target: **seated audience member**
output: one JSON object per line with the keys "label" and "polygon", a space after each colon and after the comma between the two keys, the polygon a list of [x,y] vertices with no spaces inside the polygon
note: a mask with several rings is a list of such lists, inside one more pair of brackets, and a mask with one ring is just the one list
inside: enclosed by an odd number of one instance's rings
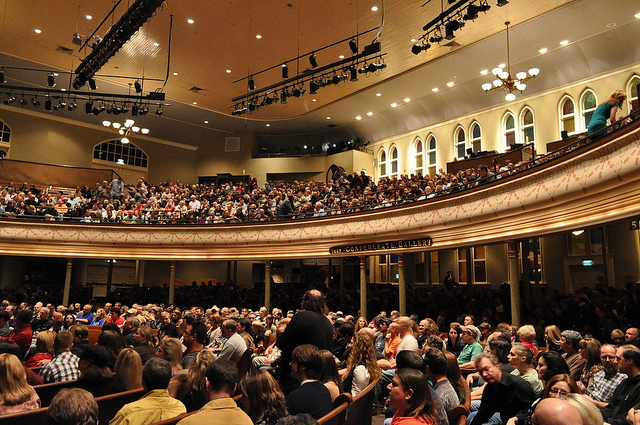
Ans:
{"label": "seated audience member", "polygon": [[99,346],[90,345],[83,350],[79,358],[78,368],[80,373],[76,387],[84,389],[90,392],[95,397],[107,395],[114,392],[112,386],[113,373],[108,366],[110,359],[110,355],[106,348]]}
{"label": "seated audience member", "polygon": [[395,322],[398,326],[398,334],[401,339],[400,343],[396,349],[395,356],[398,352],[406,350],[418,351],[420,347],[417,341],[416,336],[418,332],[418,325],[410,318],[406,316],[401,316],[395,319]]}
{"label": "seated audience member", "polygon": [[[133,338],[137,330],[141,324],[139,319],[135,317],[127,317],[122,327],[122,332],[125,338],[126,346],[133,346]],[[133,312],[132,315],[136,310],[131,308],[129,311]]]}
{"label": "seated audience member", "polygon": [[528,409],[537,397],[530,385],[522,378],[503,372],[498,359],[492,354],[483,352],[476,355],[475,362],[482,377],[487,383],[487,385],[483,392],[480,406],[477,412],[472,412],[469,416],[469,423],[472,425],[477,425],[485,423],[498,411],[503,421],[514,416],[520,411]]}
{"label": "seated audience member", "polygon": [[156,354],[157,356],[166,360],[171,364],[173,372],[175,372],[183,369],[180,363],[182,356],[182,345],[178,338],[165,338],[161,340]]}
{"label": "seated audience member", "polygon": [[179,337],[179,333],[177,328],[175,324],[171,320],[171,315],[168,311],[163,311],[160,316],[160,322],[161,324],[158,331],[158,338],[161,340],[165,338],[175,338]]}
{"label": "seated audience member", "polygon": [[390,359],[394,359],[396,354],[397,348],[402,340],[398,332],[399,328],[398,324],[394,322],[389,324],[388,329],[386,335],[386,339],[383,352],[384,356]]}
{"label": "seated audience member", "polygon": [[238,377],[238,372],[236,364],[230,361],[222,359],[218,359],[207,368],[206,375],[206,389],[209,402],[201,409],[195,413],[181,420],[177,425],[198,425],[208,423],[212,423],[242,425],[253,425],[253,422],[249,416],[237,406],[236,402],[231,398],[231,394],[235,391]]}
{"label": "seated audience member", "polygon": [[616,355],[618,363],[618,368],[620,372],[625,374],[629,377],[621,383],[616,389],[610,398],[609,403],[601,410],[604,420],[611,425],[627,425],[626,418],[629,409],[640,404],[640,349],[632,345],[627,344],[617,349]]}
{"label": "seated audience member", "polygon": [[562,399],[556,398],[548,398],[548,399],[541,400],[531,418],[531,423],[542,425],[585,425],[578,410]]}
{"label": "seated audience member", "polygon": [[445,354],[440,350],[433,348],[426,348],[424,355],[426,376],[432,381],[434,389],[442,401],[443,407],[448,414],[454,407],[460,404],[459,398],[454,388],[447,378],[447,360]]}
{"label": "seated audience member", "polygon": [[292,378],[301,383],[300,387],[287,395],[286,400],[287,410],[292,414],[305,413],[309,413],[313,418],[318,419],[328,413],[332,410],[332,405],[331,394],[325,385],[319,381],[322,370],[322,359],[318,348],[310,344],[307,344],[296,347],[293,351],[291,361]]}
{"label": "seated audience member", "polygon": [[620,329],[613,329],[611,332],[611,340],[613,344],[616,348],[616,350],[619,346],[624,345],[625,339],[625,332]]}
{"label": "seated audience member", "polygon": [[579,344],[582,337],[579,332],[572,330],[566,330],[561,333],[561,347],[564,351],[563,357],[569,367],[571,376],[577,381],[579,380],[586,362],[581,356],[579,352]]}
{"label": "seated audience member", "polygon": [[431,424],[436,425],[440,423],[437,411],[429,391],[427,382],[423,373],[418,370],[410,368],[403,368],[398,370],[388,388],[390,392],[389,397],[389,404],[394,407],[396,411],[391,422],[392,425],[429,425]]}
{"label": "seated audience member", "polygon": [[579,411],[583,425],[603,425],[604,421],[601,413],[587,398],[579,394],[573,394],[573,393],[561,398]]}
{"label": "seated audience member", "polygon": [[273,424],[287,415],[285,397],[273,376],[266,371],[260,371],[247,375],[240,383],[240,391],[242,395],[241,403],[243,403],[245,409],[254,424]]}
{"label": "seated audience member", "polygon": [[30,325],[33,317],[33,314],[31,310],[24,308],[15,313],[14,322],[14,328],[7,337],[0,337],[0,341],[11,341],[16,343],[19,347],[21,351],[21,359],[24,358],[31,345],[33,333],[32,329]]}
{"label": "seated audience member", "polygon": [[93,321],[95,316],[92,312],[92,307],[90,304],[86,304],[83,308],[81,314],[77,315],[76,318],[76,322],[82,324],[86,325],[90,325]]}
{"label": "seated audience member", "polygon": [[167,389],[171,375],[171,366],[167,361],[159,358],[152,358],[144,366],[142,375],[143,387],[147,393],[140,400],[124,405],[110,422],[109,425],[124,425],[128,424],[135,425],[145,425],[175,417],[187,412],[183,403],[169,396]]}
{"label": "seated audience member", "polygon": [[11,334],[11,330],[9,326],[9,322],[11,318],[11,314],[9,311],[2,309],[4,310],[0,310],[0,337],[7,337]]}
{"label": "seated audience member", "polygon": [[93,319],[89,324],[89,325],[94,326],[103,326],[105,322],[106,318],[106,311],[102,308],[98,308],[100,309],[97,309]]}
{"label": "seated audience member", "polygon": [[246,344],[246,348],[250,348],[255,351],[255,346],[254,339],[250,332],[251,328],[251,321],[247,318],[241,318],[237,324],[237,330],[238,334],[242,337]]}
{"label": "seated audience member", "polygon": [[39,373],[45,383],[70,381],[78,378],[80,373],[78,369],[79,358],[70,351],[73,339],[73,334],[68,331],[62,331],[56,335],[54,343],[54,349],[56,354],[52,361],[42,368]]}
{"label": "seated audience member", "polygon": [[154,341],[153,330],[148,326],[140,326],[135,332],[133,339],[133,347],[135,351],[139,354],[142,360],[143,365],[151,358],[156,357],[156,349],[154,345]]}
{"label": "seated audience member", "polygon": [[544,340],[548,351],[553,351],[557,352],[561,350],[561,333],[559,328],[555,325],[550,325],[545,327]]}
{"label": "seated audience member", "polygon": [[342,381],[340,378],[336,364],[336,360],[332,353],[328,350],[320,350],[320,354],[323,364],[321,374],[319,379],[327,388],[330,392],[332,401],[341,393],[343,392]]}
{"label": "seated audience member", "polygon": [[141,388],[143,387],[142,382],[142,372],[143,368],[140,355],[132,348],[125,348],[119,353],[115,363],[113,380],[112,384],[113,392],[121,392]]}
{"label": "seated audience member", "polygon": [[529,348],[523,344],[513,344],[508,357],[510,365],[515,368],[510,374],[521,377],[530,384],[536,395],[540,395],[544,389],[544,385],[539,379],[537,370],[533,366],[533,354]]}
{"label": "seated audience member", "polygon": [[466,344],[463,341],[461,336],[462,332],[461,325],[457,322],[452,322],[449,329],[448,336],[445,341],[446,350],[452,353],[458,358],[463,349]]}
{"label": "seated audience member", "polygon": [[465,404],[467,397],[470,397],[469,393],[469,387],[464,378],[457,362],[457,359],[454,354],[447,351],[444,352],[447,362],[447,378],[454,388],[459,398],[461,404]]}
{"label": "seated audience member", "polygon": [[36,337],[36,343],[35,352],[25,363],[25,367],[41,367],[50,361],[55,356],[54,344],[56,333],[51,331],[41,331]]}
{"label": "seated audience member", "polygon": [[40,408],[40,399],[35,390],[28,382],[24,368],[19,359],[14,354],[4,353],[0,355],[0,415],[23,412]]}
{"label": "seated audience member", "polygon": [[600,349],[600,360],[603,367],[603,370],[595,374],[591,384],[586,388],[580,383],[578,383],[583,393],[599,408],[604,408],[608,403],[613,393],[619,384],[627,378],[627,376],[619,372],[617,368],[616,348],[610,344],[604,344]]}
{"label": "seated audience member", "polygon": [[74,335],[73,344],[71,350],[72,353],[79,357],[85,347],[89,346],[88,333],[88,329],[85,325],[77,324],[73,326],[68,330]]}
{"label": "seated audience member", "polygon": [[97,425],[99,417],[98,406],[93,396],[85,390],[78,388],[63,389],[52,399],[47,412],[47,425]]}
{"label": "seated audience member", "polygon": [[106,318],[105,323],[112,323],[116,325],[120,328],[124,325],[125,321],[121,316],[121,311],[119,307],[113,307],[110,311],[110,315]]}
{"label": "seated audience member", "polygon": [[567,364],[558,352],[549,351],[539,353],[536,370],[538,371],[538,377],[545,385],[549,380],[550,378],[558,374],[571,374]]}
{"label": "seated audience member", "polygon": [[347,363],[343,379],[343,384],[344,390],[351,393],[354,398],[361,392],[372,382],[378,381],[381,377],[381,368],[378,363],[372,340],[372,335],[368,334],[369,328],[364,328],[354,336],[353,343]]}
{"label": "seated audience member", "polygon": [[221,350],[218,355],[218,359],[228,360],[234,363],[238,362],[247,348],[244,340],[237,332],[237,325],[235,321],[231,319],[223,321],[222,330],[222,335],[226,340]]}
{"label": "seated audience member", "polygon": [[186,374],[186,379],[182,391],[178,392],[178,398],[183,401],[188,412],[199,410],[207,403],[207,395],[205,385],[206,381],[204,376],[209,365],[216,361],[216,357],[211,350],[201,350],[196,356],[194,361]]}
{"label": "seated audience member", "polygon": [[461,339],[466,344],[458,357],[458,361],[461,370],[468,370],[473,371],[477,368],[473,360],[477,354],[483,351],[482,346],[477,341],[480,334],[479,330],[474,325],[466,325],[461,327]]}
{"label": "seated audience member", "polygon": [[572,393],[579,394],[579,389],[575,381],[569,374],[559,374],[554,376],[548,381],[540,398],[535,401],[528,409],[518,412],[515,417],[510,418],[506,425],[518,425],[527,424],[527,418],[530,417],[537,408],[540,401],[549,398],[563,398]]}
{"label": "seated audience member", "polygon": [[588,337],[583,339],[579,343],[579,352],[581,356],[585,361],[585,365],[582,371],[579,382],[585,387],[588,387],[591,383],[595,374],[601,371],[603,367],[600,361],[600,354],[601,344],[598,340]]}
{"label": "seated audience member", "polygon": [[103,346],[109,351],[110,355],[110,359],[109,367],[115,366],[115,361],[119,354],[125,347],[125,341],[123,336],[119,332],[112,330],[104,330],[107,326],[106,324],[103,328],[103,332],[99,335],[98,340],[98,345]]}
{"label": "seated audience member", "polygon": [[518,328],[517,335],[520,342],[532,351],[533,357],[537,356],[539,350],[535,343],[536,333],[535,328],[531,325],[525,325]]}

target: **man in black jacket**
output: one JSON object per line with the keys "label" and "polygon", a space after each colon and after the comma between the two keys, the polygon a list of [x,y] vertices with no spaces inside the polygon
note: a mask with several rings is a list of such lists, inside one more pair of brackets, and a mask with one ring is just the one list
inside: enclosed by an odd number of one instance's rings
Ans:
{"label": "man in black jacket", "polygon": [[618,386],[609,400],[609,404],[601,410],[605,422],[614,425],[627,425],[626,416],[629,410],[640,403],[640,350],[633,345],[627,344],[617,349],[616,355],[618,362],[618,368],[620,372],[625,374],[629,377]]}

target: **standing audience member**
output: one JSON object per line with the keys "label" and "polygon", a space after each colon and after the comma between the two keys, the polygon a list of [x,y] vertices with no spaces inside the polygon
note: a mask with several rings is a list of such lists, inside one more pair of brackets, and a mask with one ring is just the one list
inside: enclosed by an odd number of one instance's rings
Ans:
{"label": "standing audience member", "polygon": [[40,400],[34,388],[28,384],[25,371],[23,365],[14,354],[4,353],[0,355],[0,415],[23,412],[40,408]]}
{"label": "standing audience member", "polygon": [[158,358],[154,358],[149,360],[143,369],[142,378],[144,390],[148,392],[139,400],[125,405],[118,411],[113,419],[109,423],[109,425],[145,425],[175,417],[187,412],[183,403],[169,396],[167,389],[171,375],[171,367],[168,361]]}
{"label": "standing audience member", "polygon": [[47,411],[47,425],[97,425],[99,417],[98,406],[93,396],[88,392],[79,388],[73,388],[71,389],[62,389],[52,400]]}
{"label": "standing audience member", "polygon": [[223,359],[218,359],[207,368],[206,375],[206,388],[209,402],[201,409],[197,412],[181,420],[177,425],[199,425],[209,423],[241,425],[253,425],[251,418],[237,406],[236,402],[231,397],[235,390],[238,377],[238,372],[236,364],[230,361]]}
{"label": "standing audience member", "polygon": [[72,345],[73,337],[72,333],[68,331],[62,331],[55,337],[54,347],[56,355],[53,360],[41,369],[39,374],[43,379],[45,383],[70,381],[78,378],[80,373],[78,369],[79,358],[70,351]]}
{"label": "standing audience member", "polygon": [[605,128],[608,119],[612,125],[617,121],[616,116],[618,109],[622,107],[622,103],[626,100],[627,97],[625,92],[621,90],[615,90],[604,103],[600,104],[593,113],[593,114],[588,126],[588,134],[592,134]]}
{"label": "standing audience member", "polygon": [[291,414],[308,413],[314,418],[318,419],[328,413],[332,410],[332,405],[331,394],[325,385],[320,380],[322,369],[322,358],[317,347],[310,344],[297,346],[293,351],[291,361],[292,378],[301,383],[300,387],[287,395],[286,400],[287,409]]}
{"label": "standing audience member", "polygon": [[265,371],[259,371],[244,377],[240,383],[240,391],[242,394],[242,401],[246,411],[254,424],[273,424],[287,415],[285,397],[273,376],[269,373]]}

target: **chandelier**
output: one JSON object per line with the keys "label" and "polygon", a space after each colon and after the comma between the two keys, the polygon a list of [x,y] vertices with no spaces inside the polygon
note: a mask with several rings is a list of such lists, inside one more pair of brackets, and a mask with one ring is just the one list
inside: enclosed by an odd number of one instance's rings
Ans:
{"label": "chandelier", "polygon": [[505,22],[506,28],[507,50],[507,69],[505,70],[501,67],[497,67],[492,70],[493,75],[497,78],[491,83],[483,83],[481,88],[487,92],[493,90],[503,90],[508,92],[504,99],[507,101],[513,101],[516,97],[513,92],[517,90],[521,92],[526,88],[525,82],[539,74],[539,68],[533,68],[529,69],[528,73],[523,71],[516,73],[514,78],[511,73],[510,60],[509,21]]}
{"label": "chandelier", "polygon": [[108,127],[112,127],[117,130],[120,135],[122,136],[121,143],[126,144],[130,142],[128,137],[130,133],[136,133],[140,132],[143,134],[149,134],[149,129],[145,128],[141,128],[134,125],[135,121],[132,119],[128,119],[122,124],[116,122],[110,123],[112,122],[106,120],[102,122],[103,126]]}

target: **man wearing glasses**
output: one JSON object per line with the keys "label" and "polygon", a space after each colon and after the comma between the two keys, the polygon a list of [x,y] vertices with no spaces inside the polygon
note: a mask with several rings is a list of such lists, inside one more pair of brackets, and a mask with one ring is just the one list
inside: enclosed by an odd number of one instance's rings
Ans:
{"label": "man wearing glasses", "polygon": [[620,372],[625,374],[629,377],[621,383],[616,389],[610,399],[608,404],[601,411],[605,421],[612,425],[627,425],[626,416],[629,410],[640,403],[640,349],[632,345],[625,345],[617,349],[616,353],[618,368]]}
{"label": "man wearing glasses", "polygon": [[605,344],[601,346],[600,357],[603,370],[595,374],[591,385],[585,389],[581,381],[576,382],[585,395],[600,409],[604,408],[608,403],[613,393],[620,383],[624,381],[628,376],[618,371],[617,367],[616,348],[610,344]]}

